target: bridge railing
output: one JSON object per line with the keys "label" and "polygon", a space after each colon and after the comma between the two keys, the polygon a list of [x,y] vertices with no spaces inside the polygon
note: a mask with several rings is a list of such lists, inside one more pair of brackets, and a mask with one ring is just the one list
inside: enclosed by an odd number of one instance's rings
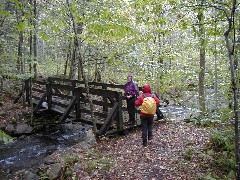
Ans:
{"label": "bridge railing", "polygon": [[[90,124],[92,123],[92,112],[96,118],[99,131],[98,134],[105,134],[108,130],[117,131],[121,131],[129,126],[125,123],[128,117],[126,105],[126,100],[123,95],[124,89],[124,85],[113,84],[94,82],[89,82],[89,93],[87,98],[87,89],[85,85],[84,81],[72,80],[52,77],[46,79],[40,78],[34,81],[32,81],[29,79],[25,81],[25,85],[26,101],[30,102],[31,98],[34,105],[33,113],[37,112],[44,107],[42,106],[46,104],[45,108],[49,110],[53,110],[61,114],[60,121],[61,123],[70,117],[74,119],[75,121],[79,121]],[[93,108],[90,107],[89,98],[90,98],[93,105]]]}
{"label": "bridge railing", "polygon": [[[25,82],[25,88],[21,95],[25,92],[26,101],[30,102],[32,100],[34,107],[33,112],[36,113],[41,109],[44,109],[42,105],[48,105],[44,107],[49,110],[53,110],[58,112],[62,114],[60,121],[64,121],[70,117],[78,121],[87,123],[91,123],[92,119],[91,118],[92,111],[96,117],[99,129],[99,134],[104,134],[110,129],[115,129],[119,131],[123,130],[124,126],[123,109],[123,97],[122,92],[124,85],[118,85],[102,83],[89,82],[89,97],[87,97],[87,90],[83,81],[71,80],[50,77],[46,79],[40,78],[34,81],[28,78]],[[93,105],[93,109],[90,108],[89,101],[90,97]],[[120,90],[118,91],[109,90],[113,88]]]}

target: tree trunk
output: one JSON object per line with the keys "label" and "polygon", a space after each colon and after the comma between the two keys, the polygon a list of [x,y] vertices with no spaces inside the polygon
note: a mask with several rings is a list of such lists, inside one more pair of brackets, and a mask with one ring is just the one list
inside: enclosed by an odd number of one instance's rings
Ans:
{"label": "tree trunk", "polygon": [[234,59],[234,50],[235,42],[233,41],[234,42],[232,47],[231,49],[230,41],[231,41],[229,36],[230,32],[233,32],[233,40],[235,40],[235,26],[234,22],[236,7],[236,0],[233,0],[232,6],[231,17],[228,18],[228,28],[224,35],[225,37],[226,46],[228,53],[230,67],[231,77],[231,81],[233,97],[233,106],[235,125],[235,141],[236,155],[237,175],[237,179],[240,179],[240,168],[239,164],[240,159],[239,144],[239,125],[238,118],[239,120],[238,113],[239,109],[238,104],[237,93],[238,89],[237,85],[239,80],[236,75],[236,70],[238,69],[237,65],[238,64],[234,62],[238,60],[236,59],[238,58]]}
{"label": "tree trunk", "polygon": [[76,56],[76,44],[75,40],[76,41],[74,37],[74,41],[73,46],[72,48],[73,48],[72,52],[71,61],[70,69],[69,76],[70,79],[76,79],[76,61],[77,63]]}
{"label": "tree trunk", "polygon": [[97,59],[95,62],[95,68],[94,81],[97,82],[101,82],[101,71],[98,69],[97,64]]}
{"label": "tree trunk", "polygon": [[217,29],[216,18],[216,14],[215,16],[215,20],[214,24],[215,22],[214,29],[214,43],[215,41],[214,50],[214,75],[215,76],[214,79],[215,79],[214,86],[215,102],[215,108],[218,109],[218,96],[217,98],[218,90],[218,70],[217,55],[217,45],[216,41],[217,43],[216,35]]}
{"label": "tree trunk", "polygon": [[[29,72],[32,73],[32,53],[33,55],[32,51],[33,47],[32,49],[33,45],[32,31],[30,28],[29,41]],[[30,25],[32,22],[31,21],[33,20],[30,19]]]}
{"label": "tree trunk", "polygon": [[[23,41],[24,37],[23,34],[23,30],[19,30],[18,32],[19,36],[18,46],[18,50],[17,65],[17,70],[19,74],[21,73],[22,75],[23,71],[22,72],[23,68]],[[17,14],[17,19],[18,23],[22,23],[23,21],[22,19],[23,13],[18,11],[16,12]],[[25,105],[25,101],[24,86],[24,81],[22,84],[22,100],[24,107]]]}
{"label": "tree trunk", "polygon": [[78,66],[78,80],[79,80],[83,79],[84,81],[84,77],[82,69],[83,69],[83,63],[82,65],[83,59],[82,61],[82,56],[79,57]]}
{"label": "tree trunk", "polygon": [[[32,28],[30,28],[29,37],[29,72],[32,73],[32,68],[33,54],[33,32]],[[29,23],[30,25],[28,26],[32,26],[33,24],[33,19],[31,16],[29,19]],[[33,6],[33,2],[34,1],[30,0],[30,4],[32,8]]]}
{"label": "tree trunk", "polygon": [[23,49],[23,31],[19,31],[19,35],[18,48],[18,52],[17,65],[17,69],[18,73],[23,73],[23,51],[22,53]]}
{"label": "tree trunk", "polygon": [[33,0],[33,7],[34,17],[33,24],[34,28],[33,43],[34,59],[33,67],[34,73],[34,79],[38,78],[37,77],[37,30],[36,26],[37,20],[37,9],[36,0]]}
{"label": "tree trunk", "polygon": [[97,135],[97,131],[96,120],[94,114],[94,109],[93,105],[89,91],[89,89],[88,80],[87,80],[83,70],[83,62],[80,49],[81,49],[80,42],[78,38],[78,29],[83,29],[81,28],[76,27],[75,20],[70,7],[69,0],[66,0],[67,5],[69,10],[70,17],[72,21],[72,24],[75,37],[75,43],[74,43],[76,48],[76,52],[77,58],[75,59],[79,58],[79,67],[82,74],[83,79],[85,83],[85,86],[88,100],[90,105],[90,109],[92,118],[93,130],[95,135]]}
{"label": "tree trunk", "polygon": [[204,113],[206,111],[205,98],[205,31],[203,23],[204,19],[203,11],[201,9],[197,17],[198,17],[199,25],[199,29],[200,47],[200,63],[199,80],[199,108],[202,113]]}
{"label": "tree trunk", "polygon": [[67,78],[68,61],[69,63],[71,56],[71,47],[72,41],[70,37],[69,40],[67,54],[67,58],[65,62],[64,69],[64,78]]}
{"label": "tree trunk", "polygon": [[163,43],[160,42],[162,42],[161,39],[161,34],[158,34],[158,59],[159,69],[157,73],[157,87],[156,91],[157,89],[157,94],[160,95],[159,87],[161,86],[162,78],[163,77],[162,74],[161,70],[163,67],[163,60],[161,56],[161,50],[163,46]]}
{"label": "tree trunk", "polygon": [[[23,38],[24,40],[23,34],[23,30],[18,30],[19,39],[18,40],[18,49],[17,64],[17,69],[18,73],[22,73],[22,71],[20,71],[24,68],[22,68],[23,62]],[[23,23],[22,17],[23,15],[23,13],[18,10],[16,11],[17,21],[20,25],[20,23]]]}

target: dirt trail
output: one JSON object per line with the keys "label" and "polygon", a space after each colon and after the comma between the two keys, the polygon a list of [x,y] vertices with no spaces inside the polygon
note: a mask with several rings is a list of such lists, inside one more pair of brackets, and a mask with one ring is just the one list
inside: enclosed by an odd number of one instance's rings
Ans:
{"label": "dirt trail", "polygon": [[[154,131],[154,139],[149,143],[147,147],[142,147],[141,134],[141,130],[139,129],[133,131],[126,135],[108,139],[107,138],[98,143],[94,150],[103,153],[109,154],[111,160],[112,158],[115,164],[108,174],[97,173],[91,177],[93,178],[110,179],[173,179],[195,179],[200,173],[204,173],[204,171],[199,164],[199,159],[194,154],[200,151],[205,145],[209,137],[208,128],[197,127],[189,124],[169,123],[155,122]],[[191,160],[186,160],[187,155],[192,156]]]}

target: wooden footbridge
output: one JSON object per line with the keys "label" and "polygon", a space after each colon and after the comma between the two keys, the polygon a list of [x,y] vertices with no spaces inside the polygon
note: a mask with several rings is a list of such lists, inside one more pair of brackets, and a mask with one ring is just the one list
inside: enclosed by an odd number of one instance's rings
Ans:
{"label": "wooden footbridge", "polygon": [[[40,78],[34,81],[30,79],[25,80],[24,90],[18,96],[15,101],[16,104],[24,92],[25,96],[25,101],[33,103],[33,115],[43,110],[46,110],[56,112],[60,114],[59,123],[64,123],[70,120],[73,122],[80,122],[89,124],[93,124],[93,118],[95,118],[97,126],[97,135],[103,135],[121,132],[127,129],[130,129],[136,127],[128,124],[128,117],[126,105],[126,100],[123,95],[124,89],[124,85],[111,84],[107,83],[91,82],[88,83],[90,89],[86,89],[84,81],[73,80],[50,77],[46,79]],[[158,119],[161,119],[161,113],[158,108],[157,115]],[[135,118],[138,119],[137,127],[139,124],[140,126],[139,118]],[[136,116],[138,116],[138,112],[136,109]]]}

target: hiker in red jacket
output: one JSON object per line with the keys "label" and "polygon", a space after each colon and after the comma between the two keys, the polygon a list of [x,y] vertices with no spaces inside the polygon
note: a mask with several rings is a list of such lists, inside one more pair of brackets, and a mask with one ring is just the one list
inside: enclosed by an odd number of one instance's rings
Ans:
{"label": "hiker in red jacket", "polygon": [[152,97],[155,101],[155,112],[151,114],[146,114],[146,113],[142,108],[140,114],[140,115],[142,130],[142,132],[143,146],[147,146],[148,139],[149,140],[151,140],[153,136],[153,132],[152,131],[153,129],[154,115],[156,112],[156,108],[160,105],[160,101],[157,97],[156,95],[151,93],[151,87],[147,84],[145,84],[142,88],[142,94],[140,95],[139,96],[135,102],[135,106],[142,106],[143,102],[144,102],[144,98],[148,97]]}

